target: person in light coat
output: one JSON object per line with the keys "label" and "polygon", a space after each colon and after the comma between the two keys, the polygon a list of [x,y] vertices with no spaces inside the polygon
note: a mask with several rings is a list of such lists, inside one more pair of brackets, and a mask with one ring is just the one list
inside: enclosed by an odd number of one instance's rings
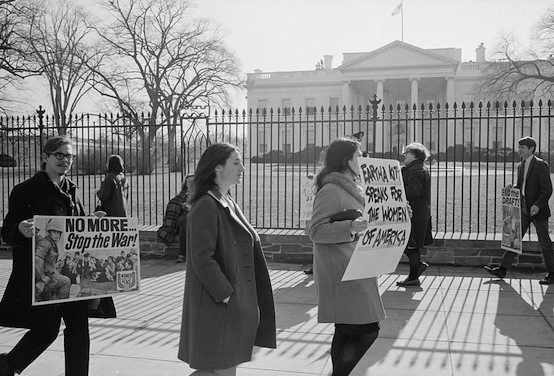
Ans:
{"label": "person in light coat", "polygon": [[186,239],[187,261],[184,300],[178,357],[197,370],[192,375],[236,375],[236,365],[251,360],[253,346],[276,348],[276,336],[275,309],[270,279],[259,237],[228,192],[230,187],[240,182],[244,168],[238,149],[231,144],[217,143],[208,147],[201,157],[195,173],[195,192],[191,200],[192,206],[187,218]]}
{"label": "person in light coat", "polygon": [[307,233],[314,244],[314,277],[318,294],[318,323],[335,323],[335,330],[331,346],[331,358],[333,366],[333,376],[348,375],[377,338],[379,330],[379,321],[385,318],[385,313],[379,292],[376,278],[347,281],[341,281],[358,239],[358,234],[368,228],[367,220],[361,218],[337,221],[330,220],[338,213],[353,209],[364,211],[364,195],[359,180],[359,168],[356,157],[361,156],[359,144],[356,140],[340,138],[330,143],[325,159],[325,166],[316,177],[316,187],[317,191],[314,203],[312,218],[307,227]]}

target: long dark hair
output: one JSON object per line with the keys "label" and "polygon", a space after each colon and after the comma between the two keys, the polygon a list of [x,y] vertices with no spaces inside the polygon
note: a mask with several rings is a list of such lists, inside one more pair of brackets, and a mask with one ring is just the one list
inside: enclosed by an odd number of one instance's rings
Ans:
{"label": "long dark hair", "polygon": [[343,172],[350,169],[348,162],[352,159],[354,155],[360,148],[360,144],[358,141],[348,138],[339,138],[335,140],[328,146],[325,158],[325,166],[318,174],[316,178],[316,186],[318,192],[323,186],[323,180],[329,173],[336,172]]}
{"label": "long dark hair", "polygon": [[110,155],[107,162],[107,172],[110,173],[118,174],[122,172],[125,172],[124,167],[124,163],[122,157],[116,154],[112,155]]}
{"label": "long dark hair", "polygon": [[215,168],[220,165],[224,165],[233,152],[239,152],[239,149],[234,145],[227,143],[214,143],[207,148],[202,155],[198,163],[194,176],[194,181],[195,187],[193,196],[190,200],[192,204],[208,191],[216,186],[215,179]]}

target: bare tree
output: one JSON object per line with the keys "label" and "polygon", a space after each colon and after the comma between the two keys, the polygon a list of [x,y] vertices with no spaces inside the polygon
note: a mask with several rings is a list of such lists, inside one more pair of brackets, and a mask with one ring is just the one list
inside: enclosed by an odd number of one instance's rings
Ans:
{"label": "bare tree", "polygon": [[511,35],[504,35],[497,47],[495,55],[496,61],[490,62],[486,70],[487,76],[481,88],[481,93],[486,99],[505,100],[511,100],[520,97],[532,99],[534,97],[550,97],[554,91],[554,58],[553,54],[554,40],[554,8],[550,8],[537,24],[535,29],[536,45],[533,49],[523,54],[517,44],[516,38]]}
{"label": "bare tree", "polygon": [[15,0],[0,0],[0,111],[5,113],[9,106],[16,101],[5,95],[8,88],[16,85],[20,79],[29,74],[25,64],[24,53],[17,32],[18,20],[23,11],[23,7],[17,6]]}
{"label": "bare tree", "polygon": [[86,12],[74,3],[67,0],[43,2],[31,0],[28,4],[29,11],[24,15],[21,36],[28,50],[28,62],[36,71],[40,71],[48,81],[51,101],[56,126],[59,134],[65,134],[68,126],[71,121],[71,115],[78,103],[90,90],[93,73],[89,68],[92,59],[84,59],[83,56],[93,56],[90,36],[91,32],[86,23],[88,16]]}
{"label": "bare tree", "polygon": [[[116,101],[122,113],[133,122],[144,150],[152,150],[159,126],[170,125],[169,142],[170,147],[175,144],[175,124],[179,123],[182,111],[190,105],[227,102],[227,89],[243,84],[235,57],[225,47],[217,30],[212,30],[208,21],[190,20],[187,14],[190,7],[189,0],[105,0],[106,8],[114,18],[114,22],[103,27],[94,27],[106,45],[105,53],[96,57],[102,61],[100,69],[95,69],[98,79],[95,88],[101,95]],[[145,119],[141,116],[145,101],[148,114]],[[144,172],[148,172],[149,167],[145,166]]]}

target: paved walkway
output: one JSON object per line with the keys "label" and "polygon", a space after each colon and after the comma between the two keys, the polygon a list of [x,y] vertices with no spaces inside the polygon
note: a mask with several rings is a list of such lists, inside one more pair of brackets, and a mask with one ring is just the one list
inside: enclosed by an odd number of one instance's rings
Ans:
{"label": "paved walkway", "polygon": [[[388,319],[383,322],[379,338],[352,374],[356,376],[369,375],[427,375],[440,376],[485,375],[554,376],[554,286],[545,287],[538,284],[539,274],[510,273],[504,282],[491,280],[480,268],[432,266],[427,271],[421,288],[399,289],[395,284],[407,268],[401,264],[397,273],[381,277],[379,281]],[[127,375],[131,376],[188,375],[192,372],[187,365],[176,359],[180,321],[185,267],[170,260],[142,260],[142,292],[115,298],[119,318],[110,320],[91,320],[91,375]],[[329,350],[333,327],[315,322],[317,311],[313,279],[303,274],[299,265],[270,264],[277,308],[278,345],[277,350],[255,349],[253,360],[239,367],[238,376],[268,376],[330,375]],[[60,336],[50,348],[25,371],[22,375],[63,375],[63,340]],[[0,353],[8,351],[22,335],[22,330],[0,327]],[[11,260],[0,260],[0,293],[4,290],[11,266]]]}

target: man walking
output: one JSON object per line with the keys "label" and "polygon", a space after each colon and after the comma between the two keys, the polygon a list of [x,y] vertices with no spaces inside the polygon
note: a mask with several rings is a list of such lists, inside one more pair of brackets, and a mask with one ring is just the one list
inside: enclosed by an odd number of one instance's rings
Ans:
{"label": "man walking", "polygon": [[[548,201],[553,192],[549,167],[547,163],[534,155],[536,148],[536,141],[530,137],[523,137],[518,141],[519,147],[519,154],[522,160],[518,168],[518,174],[516,188],[520,189],[522,199],[521,204],[521,213],[522,221],[521,225],[522,237],[526,233],[529,228],[531,222],[534,224],[548,274],[538,283],[545,285],[554,284],[554,253],[548,230],[548,219],[551,214]],[[508,251],[504,255],[500,266],[496,267],[485,266],[484,268],[492,275],[499,278],[504,278],[507,271],[511,266],[516,257],[516,253]]]}

